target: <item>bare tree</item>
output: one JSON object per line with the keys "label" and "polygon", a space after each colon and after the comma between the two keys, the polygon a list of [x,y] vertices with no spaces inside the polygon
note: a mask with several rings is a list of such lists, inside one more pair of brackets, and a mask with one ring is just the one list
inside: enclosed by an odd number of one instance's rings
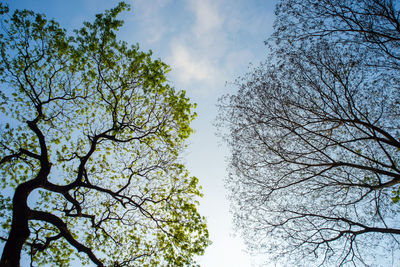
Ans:
{"label": "bare tree", "polygon": [[[289,1],[278,3],[276,29],[272,41],[271,58],[238,81],[239,90],[236,95],[225,96],[221,101],[220,122],[230,130],[224,135],[231,149],[230,174],[227,183],[230,190],[236,226],[241,230],[250,248],[268,254],[268,259],[291,265],[321,265],[334,266],[349,265],[362,266],[393,265],[399,258],[400,243],[399,210],[398,206],[400,177],[400,97],[398,59],[398,39],[400,29],[387,22],[388,17],[379,13],[380,7],[392,8],[387,14],[395,14],[389,18],[399,20],[398,12],[391,1]],[[385,38],[378,34],[385,25],[387,29]],[[351,16],[358,23],[354,25],[349,22]],[[368,34],[359,28],[365,29],[369,25]]]}

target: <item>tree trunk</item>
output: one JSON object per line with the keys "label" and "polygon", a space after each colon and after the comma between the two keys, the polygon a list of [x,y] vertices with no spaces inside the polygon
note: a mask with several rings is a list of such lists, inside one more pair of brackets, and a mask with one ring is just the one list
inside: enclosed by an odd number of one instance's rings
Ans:
{"label": "tree trunk", "polygon": [[16,267],[20,266],[20,260],[22,248],[30,233],[28,222],[30,210],[27,204],[27,199],[29,194],[32,190],[27,182],[18,186],[15,192],[13,199],[13,216],[11,228],[9,236],[4,248],[1,259],[0,263],[0,267]]}

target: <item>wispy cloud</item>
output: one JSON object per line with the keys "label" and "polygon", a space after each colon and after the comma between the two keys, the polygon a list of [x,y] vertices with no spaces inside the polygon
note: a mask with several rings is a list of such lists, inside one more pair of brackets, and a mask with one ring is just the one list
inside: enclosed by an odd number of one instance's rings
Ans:
{"label": "wispy cloud", "polygon": [[[265,21],[265,16],[257,16],[245,8],[249,3],[254,5],[258,2],[254,0],[241,0],[237,1],[223,0],[189,0],[180,2],[185,6],[179,6],[181,13],[175,14],[181,18],[181,25],[172,25],[173,21],[163,20],[161,28],[167,26],[175,29],[164,36],[168,48],[166,51],[168,55],[164,58],[172,68],[172,78],[178,87],[188,88],[194,94],[203,96],[219,94],[224,89],[226,81],[233,81],[237,76],[246,71],[246,67],[250,61],[256,61],[256,55],[260,51],[254,51],[254,37],[259,36],[259,47],[263,46],[262,42],[267,35],[260,35]],[[174,7],[174,1],[170,1],[167,7]],[[155,17],[149,13],[149,17]]]}
{"label": "wispy cloud", "polygon": [[222,33],[222,29],[224,18],[219,11],[219,7],[217,1],[204,0],[200,1],[194,0],[190,0],[187,5],[187,9],[192,15],[194,19],[188,30],[175,37],[170,44],[170,54],[168,61],[171,65],[173,69],[173,76],[183,86],[193,86],[193,82],[197,84],[197,88],[192,90],[194,93],[204,95],[210,92],[214,88],[224,75],[220,67],[221,61],[226,49],[225,41],[226,37]]}
{"label": "wispy cloud", "polygon": [[214,83],[217,79],[219,72],[216,65],[209,61],[209,58],[203,54],[196,53],[194,48],[189,47],[183,43],[179,43],[179,41],[176,41],[171,44],[171,55],[169,59],[169,63],[173,66],[174,74],[180,83],[187,85],[191,83],[195,83],[202,82],[207,84]]}
{"label": "wispy cloud", "polygon": [[223,20],[222,16],[218,11],[218,7],[217,2],[208,0],[204,0],[200,1],[196,0],[189,0],[189,6],[192,11],[195,15],[196,21],[194,25],[193,30],[194,34],[199,38],[205,37],[204,35],[216,30],[219,30],[222,24]]}
{"label": "wispy cloud", "polygon": [[134,15],[140,23],[141,27],[141,32],[145,34],[145,42],[149,44],[154,44],[160,41],[168,30],[168,28],[164,21],[163,10],[172,0],[152,0],[152,5],[149,5],[147,0],[135,0],[133,4],[134,8],[133,13]]}

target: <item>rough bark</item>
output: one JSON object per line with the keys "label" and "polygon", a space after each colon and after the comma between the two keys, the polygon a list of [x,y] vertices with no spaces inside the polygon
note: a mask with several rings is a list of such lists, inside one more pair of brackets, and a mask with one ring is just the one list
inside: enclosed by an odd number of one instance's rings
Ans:
{"label": "rough bark", "polygon": [[28,183],[24,183],[17,187],[13,199],[13,218],[10,233],[4,248],[0,263],[0,267],[11,267],[20,266],[20,260],[22,248],[24,244],[30,235],[30,231],[28,225],[28,221],[30,214],[30,210],[27,204],[27,199],[29,194],[32,190],[32,187]]}

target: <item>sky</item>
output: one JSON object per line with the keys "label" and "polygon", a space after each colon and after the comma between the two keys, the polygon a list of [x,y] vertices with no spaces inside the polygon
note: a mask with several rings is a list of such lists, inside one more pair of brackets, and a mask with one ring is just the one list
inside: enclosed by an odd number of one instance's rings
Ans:
{"label": "sky", "polygon": [[[169,82],[177,89],[186,90],[187,94],[198,106],[196,111],[199,115],[192,125],[195,131],[189,140],[183,159],[192,175],[198,177],[205,196],[200,201],[199,212],[207,218],[211,241],[214,243],[206,249],[205,255],[197,258],[199,264],[203,267],[223,266],[240,267],[252,266],[252,258],[245,251],[245,246],[233,228],[224,182],[226,175],[226,159],[228,152],[221,139],[216,136],[217,129],[213,126],[217,112],[217,100],[224,94],[235,92],[234,82],[237,77],[246,73],[251,64],[255,65],[266,59],[267,51],[264,42],[272,32],[275,0],[127,0],[131,5],[131,11],[123,13],[121,17],[125,22],[117,37],[132,44],[138,43],[143,51],[152,50],[155,58],[160,58],[172,67],[169,76]],[[80,27],[83,21],[92,21],[95,14],[115,6],[118,1],[106,0],[2,0],[12,8],[27,9],[46,14],[47,18],[53,18],[69,31]]]}

